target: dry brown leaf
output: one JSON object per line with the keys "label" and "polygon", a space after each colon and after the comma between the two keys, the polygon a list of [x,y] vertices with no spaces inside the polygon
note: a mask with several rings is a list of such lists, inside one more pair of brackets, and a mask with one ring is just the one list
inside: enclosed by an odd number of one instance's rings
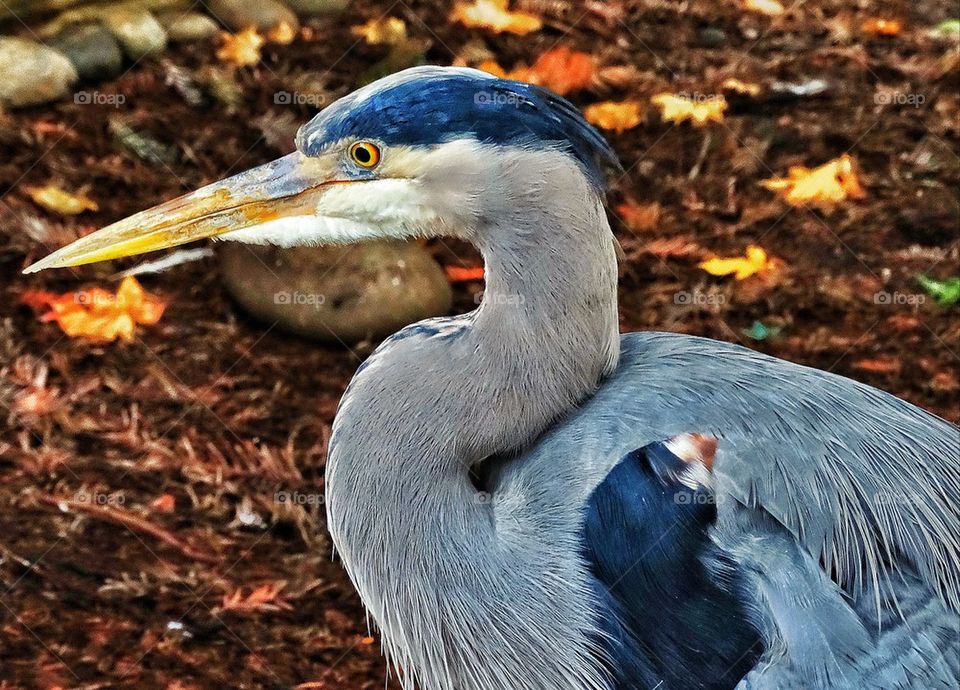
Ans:
{"label": "dry brown leaf", "polygon": [[451,21],[461,23],[470,28],[485,28],[497,33],[504,32],[523,35],[539,30],[542,26],[542,20],[537,16],[523,12],[513,12],[508,9],[508,0],[476,0],[470,4],[463,2],[456,3],[451,14]]}
{"label": "dry brown leaf", "polygon": [[601,128],[615,131],[619,133],[635,127],[640,124],[642,115],[641,106],[637,101],[630,101],[616,102],[608,101],[589,105],[584,111],[585,118],[591,123]]}
{"label": "dry brown leaf", "polygon": [[874,358],[865,358],[857,360],[852,363],[853,368],[865,372],[882,375],[894,375],[900,372],[901,368],[901,364],[899,360],[891,357],[882,356]]}
{"label": "dry brown leaf", "polygon": [[50,308],[41,317],[41,321],[56,321],[64,333],[71,337],[82,337],[100,341],[112,341],[118,339],[132,341],[137,324],[151,325],[159,322],[166,304],[159,298],[146,292],[131,275],[123,280],[115,295],[101,288],[95,288],[59,295],[45,291],[26,291],[20,300],[36,309]]}
{"label": "dry brown leaf", "polygon": [[811,170],[803,166],[794,166],[788,169],[788,178],[770,178],[759,183],[765,188],[778,193],[791,205],[798,206],[813,204],[828,208],[848,199],[861,199],[867,196],[859,181],[855,163],[851,156],[846,154]]}
{"label": "dry brown leaf", "polygon": [[647,243],[642,247],[642,251],[661,258],[686,258],[702,255],[702,249],[698,243],[679,237],[665,238],[653,240]]}
{"label": "dry brown leaf", "polygon": [[235,34],[221,33],[221,45],[215,54],[219,60],[238,66],[252,66],[258,64],[261,58],[261,49],[267,40],[253,27],[249,27]]}
{"label": "dry brown leaf", "polygon": [[659,107],[661,111],[661,116],[664,121],[671,122],[678,124],[689,120],[696,126],[703,126],[710,121],[723,122],[725,112],[727,108],[726,99],[721,95],[716,95],[704,98],[694,99],[680,95],[667,93],[661,93],[651,97],[651,102]]}
{"label": "dry brown leaf", "polygon": [[286,586],[286,581],[275,581],[277,582],[266,583],[253,589],[248,596],[244,594],[242,587],[230,593],[224,595],[219,610],[228,611],[240,613],[254,613],[288,611],[293,609],[292,605],[281,596],[281,592]]}
{"label": "dry brown leaf", "polygon": [[74,194],[68,192],[52,184],[41,187],[24,187],[25,191],[36,204],[47,210],[64,215],[76,215],[88,211],[97,211],[99,207],[97,203],[82,190]]}

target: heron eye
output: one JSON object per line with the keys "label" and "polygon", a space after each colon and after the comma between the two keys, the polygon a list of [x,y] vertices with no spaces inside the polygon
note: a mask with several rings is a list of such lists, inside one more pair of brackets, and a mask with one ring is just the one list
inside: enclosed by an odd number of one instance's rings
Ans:
{"label": "heron eye", "polygon": [[363,141],[353,144],[350,149],[350,155],[353,161],[358,165],[365,168],[373,168],[380,162],[381,154],[379,147],[372,143]]}

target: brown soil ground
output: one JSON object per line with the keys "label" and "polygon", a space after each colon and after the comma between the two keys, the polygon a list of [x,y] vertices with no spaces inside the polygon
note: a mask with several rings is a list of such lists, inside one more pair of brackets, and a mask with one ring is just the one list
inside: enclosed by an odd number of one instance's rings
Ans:
{"label": "brown soil ground", "polygon": [[[322,494],[325,448],[337,400],[357,365],[375,343],[333,348],[285,335],[248,319],[226,297],[212,259],[142,279],[146,287],[170,300],[164,319],[129,344],[94,345],[65,337],[19,302],[25,288],[74,289],[84,282],[106,284],[117,265],[20,277],[23,266],[77,235],[211,180],[276,157],[292,124],[309,118],[312,107],[274,104],[277,91],[319,90],[333,98],[349,90],[388,51],[359,42],[346,28],[386,12],[405,19],[411,34],[429,43],[426,60],[445,65],[486,45],[504,67],[528,62],[557,43],[594,53],[603,65],[629,65],[638,72],[572,96],[580,106],[605,98],[648,97],[662,90],[713,93],[728,75],[767,84],[825,79],[830,87],[820,97],[747,99],[733,103],[725,124],[705,130],[665,124],[650,112],[636,129],[611,138],[627,170],[611,190],[611,209],[632,197],[651,218],[631,230],[612,212],[612,222],[626,253],[621,284],[622,330],[663,329],[738,341],[777,356],[844,374],[887,390],[953,421],[960,421],[960,322],[957,311],[920,298],[917,273],[943,278],[958,273],[958,54],[925,36],[925,29],[956,12],[949,2],[860,3],[857,14],[844,2],[804,2],[777,21],[743,12],[732,1],[594,3],[526,2],[549,18],[547,29],[527,37],[497,36],[447,23],[448,3],[426,0],[395,4],[358,1],[343,19],[310,22],[313,36],[266,49],[262,66],[237,71],[238,101],[235,111],[212,99],[193,106],[167,78],[172,63],[200,81],[204,67],[216,63],[211,45],[179,47],[96,89],[126,96],[121,106],[63,103],[5,115],[0,125],[0,271],[4,299],[0,305],[0,531],[0,688],[341,688],[350,690],[383,688],[385,668],[352,588],[331,554],[320,505],[279,503],[277,491]],[[817,165],[847,152],[856,156],[867,197],[829,212],[789,208],[756,183],[796,165]],[[756,242],[786,263],[788,272],[775,286],[711,278],[695,266],[707,253],[737,254]],[[88,184],[101,210],[65,220],[45,213],[29,201],[23,187],[54,181],[71,190]],[[175,151],[168,164],[150,164],[116,147],[106,121],[117,115]],[[862,21],[883,15],[903,18],[906,29],[897,37],[864,36]],[[778,337],[757,342],[743,334],[757,319],[783,328]],[[475,262],[469,249],[433,247],[443,263]],[[480,283],[457,284],[457,310],[471,309]],[[924,97],[920,105],[881,102],[890,91]],[[712,48],[709,27],[725,33]]]}

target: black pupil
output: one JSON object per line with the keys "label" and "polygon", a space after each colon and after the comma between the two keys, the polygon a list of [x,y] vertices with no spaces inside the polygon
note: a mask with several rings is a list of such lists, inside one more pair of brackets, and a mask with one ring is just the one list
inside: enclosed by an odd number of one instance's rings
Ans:
{"label": "black pupil", "polygon": [[357,161],[362,164],[369,164],[372,160],[372,154],[368,148],[361,146],[362,147],[357,147],[354,154]]}

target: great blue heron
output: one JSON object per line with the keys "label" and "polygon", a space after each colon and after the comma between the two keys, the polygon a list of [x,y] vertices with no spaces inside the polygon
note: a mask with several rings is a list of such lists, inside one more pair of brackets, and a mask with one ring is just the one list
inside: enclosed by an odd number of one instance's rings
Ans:
{"label": "great blue heron", "polygon": [[472,314],[418,322],[385,341],[357,372],[337,412],[326,471],[328,522],[335,546],[375,622],[403,687],[430,690],[631,690],[643,688],[956,688],[960,682],[958,635],[960,594],[960,429],[873,387],[724,343],[670,333],[618,334],[616,249],[603,206],[603,165],[617,163],[611,148],[570,103],[540,88],[466,69],[422,67],[385,78],[337,101],[301,128],[295,153],[109,226],[50,255],[27,271],[117,258],[205,237],[285,246],[448,235],[476,244],[487,264],[485,300]]}

